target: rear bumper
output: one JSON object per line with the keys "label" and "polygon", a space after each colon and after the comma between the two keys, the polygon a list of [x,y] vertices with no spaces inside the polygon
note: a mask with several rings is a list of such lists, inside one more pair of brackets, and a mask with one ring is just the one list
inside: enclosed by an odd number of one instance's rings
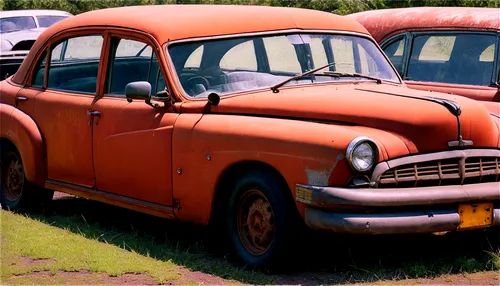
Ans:
{"label": "rear bumper", "polygon": [[[414,233],[427,233],[458,230],[461,220],[456,207],[460,204],[486,202],[493,203],[491,225],[500,226],[500,182],[465,185],[412,188],[376,189],[371,188],[363,189],[357,189],[296,185],[296,200],[307,205],[305,212],[305,221],[308,226],[313,229],[356,234],[391,234]],[[346,206],[367,211],[349,212],[344,211]],[[400,210],[406,208],[412,211]]]}

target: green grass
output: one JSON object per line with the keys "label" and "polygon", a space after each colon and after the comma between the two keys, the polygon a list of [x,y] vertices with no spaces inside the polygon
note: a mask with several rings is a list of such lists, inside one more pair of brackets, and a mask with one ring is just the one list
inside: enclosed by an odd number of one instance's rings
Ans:
{"label": "green grass", "polygon": [[[176,237],[177,234],[185,235],[184,225],[172,225],[168,222],[160,219],[82,199],[69,200],[55,201],[54,213],[45,214],[35,211],[24,213],[0,212],[1,224],[0,232],[1,242],[1,281],[15,275],[39,271],[48,270],[54,273],[58,270],[69,271],[87,270],[93,272],[102,272],[112,276],[128,273],[147,273],[155,280],[161,283],[181,278],[186,271],[198,271],[215,275],[233,282],[240,281],[253,284],[268,284],[273,280],[261,272],[249,271],[239,266],[235,266],[224,259],[216,259],[205,251],[199,233],[190,234],[191,228],[187,228],[187,237]],[[27,266],[17,262],[22,255],[34,259],[55,259],[50,261]],[[166,229],[173,229],[174,233],[165,234]],[[80,212],[80,207],[85,208],[86,212]],[[153,222],[150,228],[143,228]]]}
{"label": "green grass", "polygon": [[[162,261],[133,252],[125,250],[117,246],[101,242],[95,239],[89,239],[66,230],[51,226],[25,216],[1,211],[1,235],[2,243],[1,247],[2,259],[1,272],[2,280],[12,276],[37,271],[49,270],[54,274],[59,270],[70,271],[88,270],[92,272],[104,272],[111,276],[115,276],[127,273],[149,273],[151,277],[161,283],[171,280],[175,280],[181,277],[179,267],[170,261]],[[19,261],[20,256],[28,257],[34,259],[51,259],[44,263],[34,263],[30,265],[24,265]]]}
{"label": "green grass", "polygon": [[[259,271],[250,271],[241,266],[230,263],[224,255],[211,255],[204,244],[205,230],[199,227],[176,223],[84,199],[54,200],[52,208],[45,210],[32,210],[24,213],[0,212],[1,282],[15,275],[47,270],[51,272],[84,270],[116,276],[126,273],[146,273],[159,283],[180,281],[184,284],[198,283],[183,278],[187,271],[196,271],[214,275],[235,283],[239,282],[251,284],[330,284],[379,283],[392,280],[403,280],[411,278],[434,278],[457,273],[473,273],[500,270],[500,254],[486,247],[481,231],[440,236],[421,235],[413,236],[335,236],[319,233],[311,233],[311,238],[291,251],[304,250],[302,254],[298,253],[287,273],[277,274],[265,274]],[[52,259],[41,263],[22,264],[22,257],[37,259]],[[58,275],[53,278],[45,278],[49,284],[60,284],[64,282]],[[104,284],[99,279],[88,282],[83,281],[76,284]]]}

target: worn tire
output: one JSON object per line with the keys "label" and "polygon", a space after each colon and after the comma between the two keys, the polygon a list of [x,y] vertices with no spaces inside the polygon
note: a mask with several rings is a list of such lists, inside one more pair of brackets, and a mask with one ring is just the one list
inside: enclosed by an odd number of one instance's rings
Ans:
{"label": "worn tire", "polygon": [[276,269],[285,264],[279,262],[284,262],[291,252],[289,248],[297,235],[295,231],[300,223],[295,205],[289,189],[283,179],[275,172],[266,168],[246,171],[238,176],[228,188],[226,210],[224,214],[225,228],[225,240],[230,249],[231,256],[247,267],[253,269],[257,268]]}
{"label": "worn tire", "polygon": [[1,145],[0,156],[0,204],[3,209],[12,210],[16,210],[28,207],[33,207],[45,204],[52,200],[54,192],[40,187],[29,182],[25,176],[23,163],[20,154],[12,144],[6,143]]}

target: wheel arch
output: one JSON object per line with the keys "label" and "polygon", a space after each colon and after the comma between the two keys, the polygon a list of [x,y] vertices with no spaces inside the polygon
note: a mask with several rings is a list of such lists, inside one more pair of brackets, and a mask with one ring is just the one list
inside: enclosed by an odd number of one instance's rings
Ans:
{"label": "wheel arch", "polygon": [[32,183],[40,186],[44,185],[47,177],[46,152],[43,137],[38,127],[32,118],[26,114],[12,106],[0,103],[0,120],[1,124],[0,133],[0,143],[11,143],[19,152],[23,161],[26,178]]}
{"label": "wheel arch", "polygon": [[224,200],[229,194],[227,186],[230,186],[237,179],[239,175],[248,170],[263,169],[272,173],[280,182],[286,190],[291,199],[293,199],[293,195],[284,176],[278,170],[278,169],[267,163],[255,160],[246,160],[242,161],[236,162],[226,167],[221,173],[216,183],[212,198],[211,208],[209,221],[209,225],[213,225],[214,221],[220,214]]}

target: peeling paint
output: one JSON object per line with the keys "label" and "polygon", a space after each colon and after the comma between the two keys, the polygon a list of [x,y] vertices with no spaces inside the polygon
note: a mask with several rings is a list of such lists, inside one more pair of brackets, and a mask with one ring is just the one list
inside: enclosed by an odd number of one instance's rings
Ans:
{"label": "peeling paint", "polygon": [[339,161],[344,159],[344,154],[340,153],[338,153],[336,157],[336,159],[333,163],[331,167],[325,170],[315,170],[308,168],[305,170],[309,185],[320,186],[328,186],[329,179],[333,171],[337,165]]}

